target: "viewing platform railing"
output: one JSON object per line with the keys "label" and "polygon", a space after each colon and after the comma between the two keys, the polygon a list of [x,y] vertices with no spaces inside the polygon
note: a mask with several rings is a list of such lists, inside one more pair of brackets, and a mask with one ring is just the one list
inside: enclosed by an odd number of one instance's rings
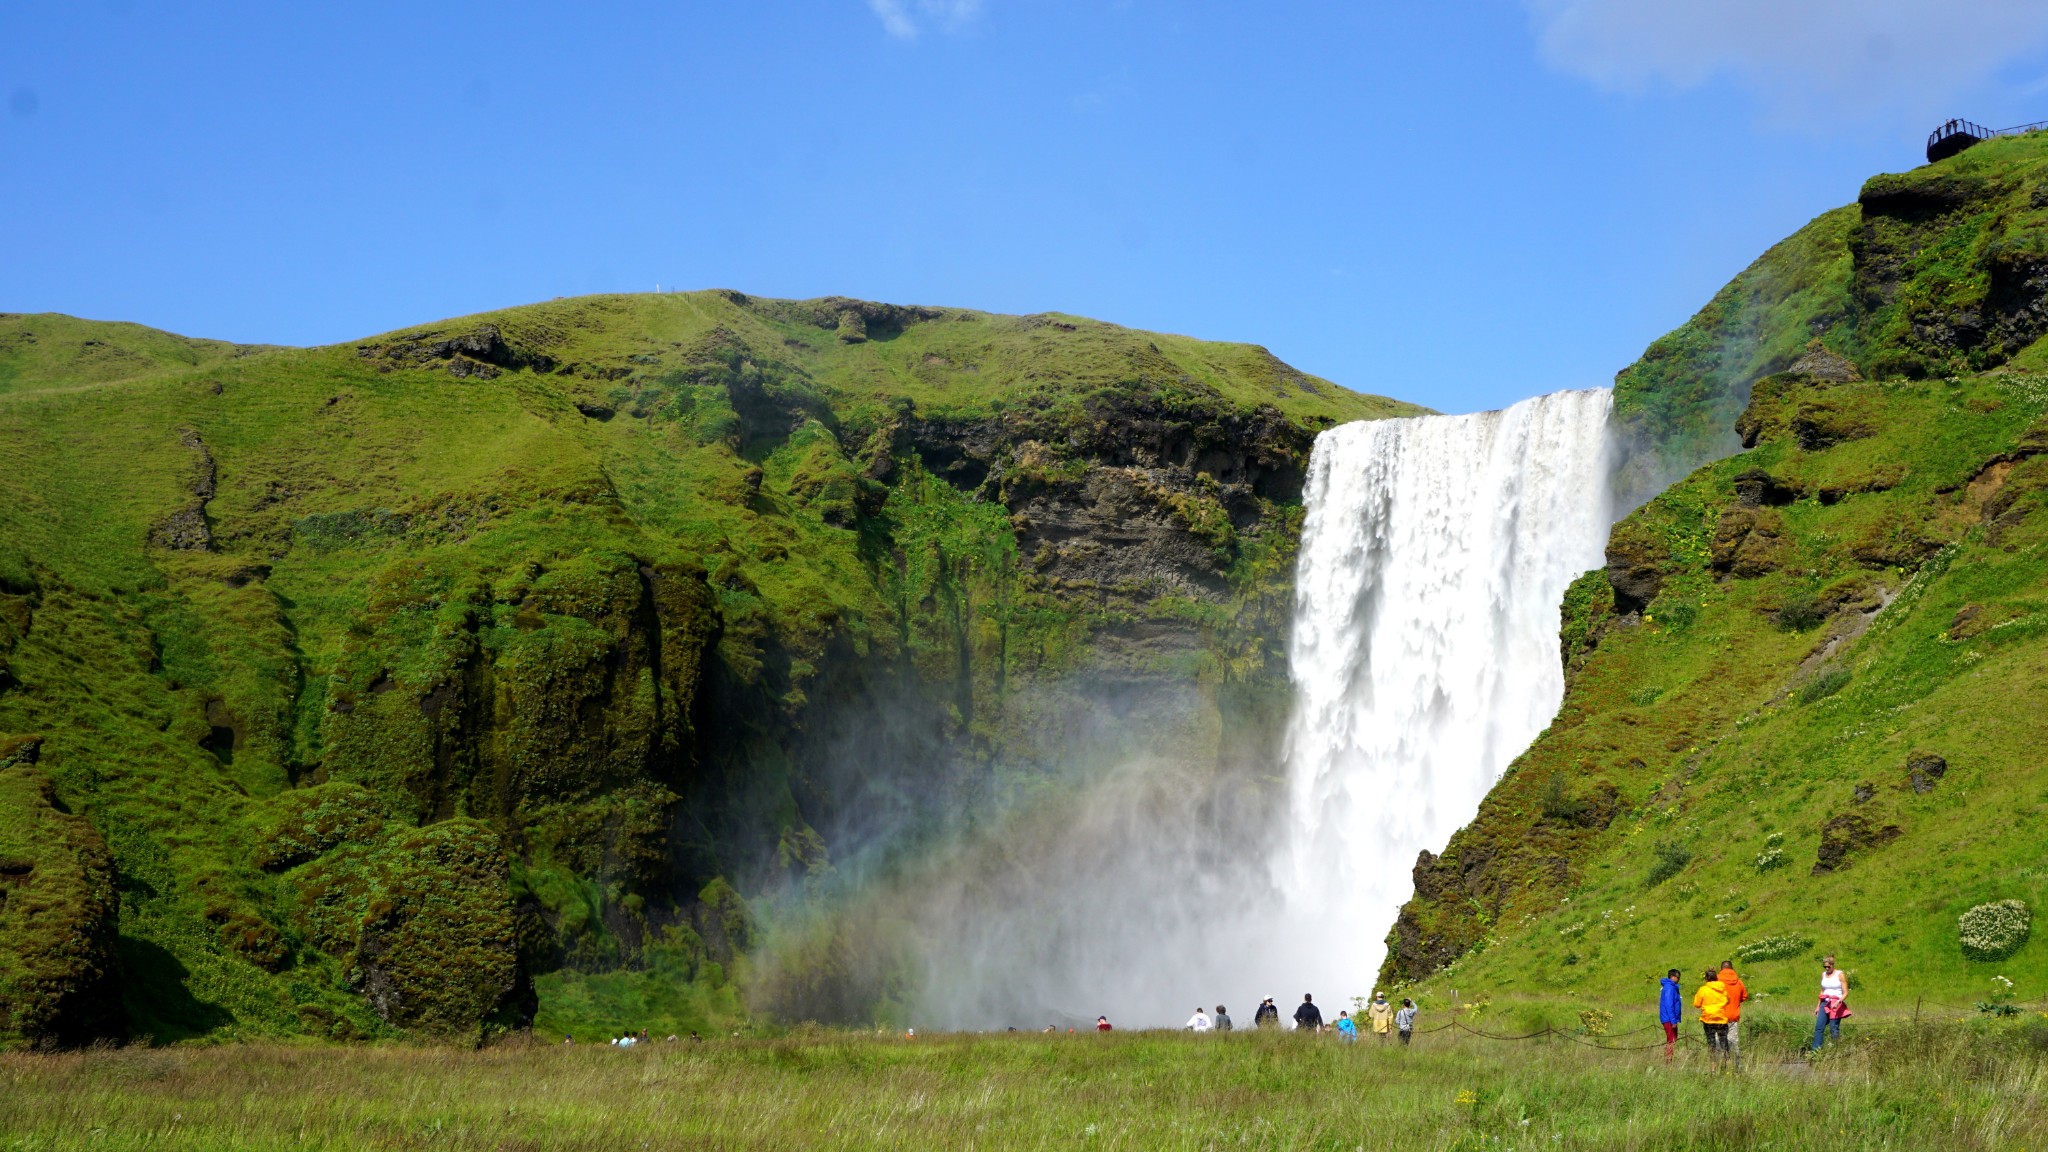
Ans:
{"label": "viewing platform railing", "polygon": [[2048,128],[2048,120],[2009,128],[1993,130],[1965,120],[1952,119],[1934,130],[1927,139],[1926,152],[1927,160],[1931,163],[1950,157],[1974,145],[1996,137],[2019,135]]}

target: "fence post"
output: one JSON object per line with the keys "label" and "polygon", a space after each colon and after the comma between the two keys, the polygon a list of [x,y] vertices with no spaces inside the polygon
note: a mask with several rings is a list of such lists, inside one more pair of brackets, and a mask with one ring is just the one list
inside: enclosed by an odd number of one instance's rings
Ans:
{"label": "fence post", "polygon": [[1919,1024],[1922,996],[1916,996],[1916,1000],[1914,1020],[1915,1025]]}

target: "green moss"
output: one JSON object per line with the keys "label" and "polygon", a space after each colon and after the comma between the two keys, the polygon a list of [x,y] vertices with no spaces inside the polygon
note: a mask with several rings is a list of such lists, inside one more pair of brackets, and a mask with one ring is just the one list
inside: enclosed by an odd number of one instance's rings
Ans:
{"label": "green moss", "polygon": [[283,795],[273,803],[271,814],[261,823],[252,863],[266,870],[284,870],[306,863],[345,843],[369,843],[381,832],[387,819],[383,806],[366,788],[343,782],[338,782]]}
{"label": "green moss", "polygon": [[300,894],[301,928],[323,949],[342,958],[342,975],[387,1023],[439,1032],[473,1032],[515,991],[517,952],[509,869],[497,833],[475,821],[456,819],[421,828],[396,830],[374,845],[349,846],[314,863],[292,879]]}
{"label": "green moss", "polygon": [[100,835],[83,818],[62,810],[50,779],[35,767],[38,739],[0,737],[0,1046],[76,1044],[114,1033],[121,1024],[114,987],[118,908],[112,859]]}

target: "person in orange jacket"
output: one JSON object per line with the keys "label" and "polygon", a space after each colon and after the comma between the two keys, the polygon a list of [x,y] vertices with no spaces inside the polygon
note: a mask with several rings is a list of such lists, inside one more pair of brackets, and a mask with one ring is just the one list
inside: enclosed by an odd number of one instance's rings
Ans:
{"label": "person in orange jacket", "polygon": [[1703,983],[1695,993],[1692,1003],[1699,1011],[1707,1046],[1718,1065],[1727,1051],[1727,1019],[1725,1013],[1728,1001],[1726,987],[1719,978],[1718,969],[1707,969],[1703,975]]}
{"label": "person in orange jacket", "polygon": [[1728,1022],[1727,1037],[1729,1055],[1736,1068],[1740,1067],[1739,1023],[1742,1004],[1749,998],[1746,987],[1732,965],[1732,960],[1724,960],[1720,965],[1719,978],[1725,988],[1728,999],[1725,1014]]}

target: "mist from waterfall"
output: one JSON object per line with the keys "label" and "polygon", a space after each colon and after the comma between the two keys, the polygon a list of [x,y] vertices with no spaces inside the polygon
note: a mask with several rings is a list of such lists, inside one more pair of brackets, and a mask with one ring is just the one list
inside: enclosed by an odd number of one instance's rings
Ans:
{"label": "mist from waterfall", "polygon": [[[1266,774],[1230,774],[1164,747],[1128,756],[1091,776],[1088,785],[990,824],[983,834],[928,859],[920,875],[862,913],[868,925],[904,924],[921,974],[907,996],[921,1025],[944,1028],[1086,1026],[1103,1011],[1120,1027],[1177,1027],[1197,1005],[1229,1004],[1242,1025],[1269,994],[1287,1016],[1307,991],[1330,1013],[1370,992],[1419,850],[1440,851],[1512,760],[1549,724],[1563,696],[1558,607],[1571,580],[1601,563],[1611,517],[1609,392],[1583,391],[1540,396],[1498,412],[1347,423],[1318,436],[1308,474],[1289,652],[1295,694],[1286,737]],[[1200,715],[1193,683],[1181,695],[1108,702],[1111,712],[1152,711],[1146,730],[1171,730],[1167,714]]]}
{"label": "mist from waterfall", "polygon": [[1441,851],[1511,761],[1550,723],[1563,697],[1558,610],[1570,581],[1601,563],[1610,523],[1610,392],[1597,390],[1546,394],[1495,412],[1354,423],[1327,430],[1317,440],[1308,478],[1290,655],[1296,698],[1287,744],[1288,810],[1272,873],[1288,911],[1271,947],[1275,973],[1346,996],[1366,992],[1383,957],[1385,934],[1412,890],[1411,871],[1420,850]]}

